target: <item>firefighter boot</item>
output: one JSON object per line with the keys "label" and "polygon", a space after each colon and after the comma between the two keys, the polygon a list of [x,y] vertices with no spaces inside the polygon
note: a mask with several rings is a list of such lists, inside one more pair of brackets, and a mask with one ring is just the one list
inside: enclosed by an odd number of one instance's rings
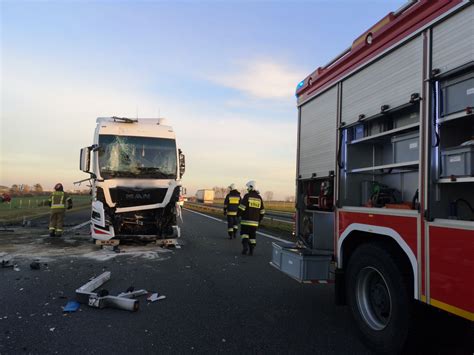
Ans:
{"label": "firefighter boot", "polygon": [[250,243],[249,248],[249,255],[251,256],[253,255],[253,251],[255,247],[255,244]]}
{"label": "firefighter boot", "polygon": [[242,255],[246,255],[249,249],[248,243],[249,245],[249,243],[247,238],[246,238],[242,240],[242,247],[243,245]]}
{"label": "firefighter boot", "polygon": [[55,232],[54,229],[51,229],[49,233],[50,238],[51,237],[54,237],[55,236]]}
{"label": "firefighter boot", "polygon": [[233,239],[234,238],[233,233],[233,231],[229,231],[228,233],[229,237],[229,239]]}

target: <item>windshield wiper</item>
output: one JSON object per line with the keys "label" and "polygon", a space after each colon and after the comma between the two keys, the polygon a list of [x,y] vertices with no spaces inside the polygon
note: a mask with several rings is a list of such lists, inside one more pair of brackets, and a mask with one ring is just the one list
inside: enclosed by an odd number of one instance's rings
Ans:
{"label": "windshield wiper", "polygon": [[158,177],[156,176],[163,178],[168,178],[170,174],[165,173],[160,170],[159,168],[155,167],[138,167],[141,173],[145,173],[147,175],[152,175],[152,177]]}
{"label": "windshield wiper", "polygon": [[124,177],[134,177],[138,175],[139,174],[129,171],[118,171],[106,170],[102,170],[100,174],[104,176],[107,175],[107,177],[111,178]]}

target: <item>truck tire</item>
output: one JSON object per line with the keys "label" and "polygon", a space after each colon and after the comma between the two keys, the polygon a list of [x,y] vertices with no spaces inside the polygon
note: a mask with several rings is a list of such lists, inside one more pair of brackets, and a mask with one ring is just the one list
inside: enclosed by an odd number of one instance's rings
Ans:
{"label": "truck tire", "polygon": [[380,244],[365,244],[356,249],[350,258],[347,268],[346,288],[348,304],[363,341],[371,348],[378,353],[401,353],[410,333],[412,307],[412,299],[407,282],[407,277],[403,274],[394,257]]}

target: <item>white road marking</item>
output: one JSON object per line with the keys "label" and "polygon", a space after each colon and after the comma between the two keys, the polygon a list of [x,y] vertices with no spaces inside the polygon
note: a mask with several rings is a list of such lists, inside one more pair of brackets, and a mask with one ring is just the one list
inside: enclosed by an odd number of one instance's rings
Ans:
{"label": "white road marking", "polygon": [[87,226],[85,225],[92,223],[89,221],[85,221],[87,222],[84,222],[78,225],[72,227],[66,230],[74,230],[84,227],[82,226]]}
{"label": "white road marking", "polygon": [[[219,222],[227,224],[227,222],[217,218],[198,212],[188,209],[184,208],[185,210],[202,216]],[[286,240],[261,232],[258,232],[257,230],[257,234],[267,238],[282,242],[287,243],[290,241]]]}
{"label": "white road marking", "polygon": [[[80,224],[64,230],[65,232],[78,229],[83,227],[91,223],[90,221],[85,221],[87,222],[84,222]],[[45,235],[40,235],[40,237],[49,237],[49,234],[43,234]]]}

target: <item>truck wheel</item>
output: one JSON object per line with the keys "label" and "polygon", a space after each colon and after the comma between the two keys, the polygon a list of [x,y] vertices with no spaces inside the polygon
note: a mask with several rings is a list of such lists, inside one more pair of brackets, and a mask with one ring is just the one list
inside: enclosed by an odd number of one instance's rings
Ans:
{"label": "truck wheel", "polygon": [[393,256],[386,249],[379,245],[366,244],[359,247],[350,258],[347,268],[346,286],[348,303],[353,317],[364,341],[368,346],[377,352],[390,353],[400,353],[408,337],[412,310],[412,299],[406,279]]}

